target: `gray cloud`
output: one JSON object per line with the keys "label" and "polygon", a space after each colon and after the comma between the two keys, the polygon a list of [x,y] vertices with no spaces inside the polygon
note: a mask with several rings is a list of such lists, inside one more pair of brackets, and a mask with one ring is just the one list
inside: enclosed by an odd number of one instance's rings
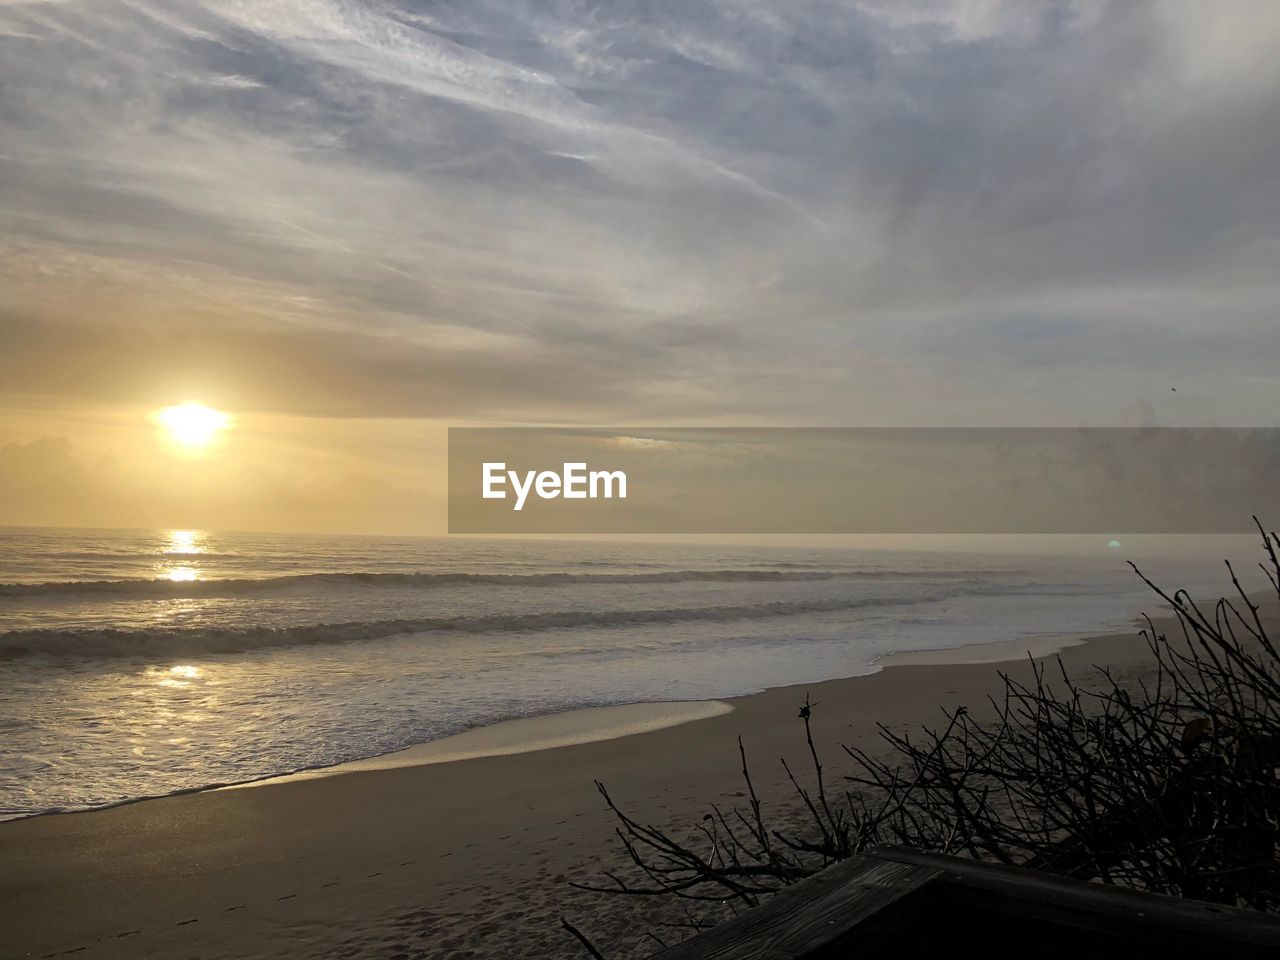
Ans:
{"label": "gray cloud", "polygon": [[205,5],[183,0],[11,0],[0,7],[0,388],[15,393],[149,402],[176,366],[250,408],[333,416],[490,417],[515,420],[776,419],[814,422],[1112,422],[1140,404],[1170,422],[1269,422],[1280,391],[1267,359],[1280,351],[1280,284],[1273,271],[1280,233],[1280,8],[1240,2],[862,2],[430,3],[312,0]]}

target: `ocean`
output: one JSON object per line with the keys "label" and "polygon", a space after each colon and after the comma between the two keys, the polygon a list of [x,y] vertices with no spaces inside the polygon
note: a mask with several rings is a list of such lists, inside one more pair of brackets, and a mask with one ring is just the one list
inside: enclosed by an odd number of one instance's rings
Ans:
{"label": "ocean", "polygon": [[[0,528],[0,818],[85,809],[214,785],[243,782],[385,753],[485,724],[587,706],[726,697],[772,687],[870,673],[886,654],[1124,628],[1142,611],[1160,612],[1156,599],[1114,552],[1087,558],[673,544],[304,536],[174,530],[71,530]],[[1156,570],[1181,585],[1216,587],[1222,566],[1200,563]]]}

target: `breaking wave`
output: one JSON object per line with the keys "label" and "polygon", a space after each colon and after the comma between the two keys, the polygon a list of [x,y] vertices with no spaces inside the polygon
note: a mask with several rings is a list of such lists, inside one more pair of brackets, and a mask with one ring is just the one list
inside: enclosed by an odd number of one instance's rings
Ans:
{"label": "breaking wave", "polygon": [[852,598],[684,608],[568,612],[440,618],[421,618],[293,625],[283,627],[100,629],[64,630],[40,629],[16,630],[0,634],[0,660],[36,657],[104,659],[138,657],[176,657],[237,653],[252,650],[315,644],[339,644],[407,634],[458,633],[500,633],[594,627],[603,629],[652,624],[743,620],[889,606],[909,605],[943,598],[951,593],[941,592],[931,596],[906,598]]}
{"label": "breaking wave", "polygon": [[448,573],[372,573],[346,572],[302,574],[263,578],[237,578],[181,581],[157,579],[90,580],[0,584],[0,598],[60,596],[158,598],[233,597],[299,588],[349,585],[423,588],[476,585],[511,586],[554,586],[572,584],[667,584],[687,582],[711,582],[734,583],[844,580],[934,580],[949,581],[1003,575],[1013,571],[984,569],[932,571],[922,570],[891,570],[845,571],[779,569],[727,570],[722,569],[626,573],[538,573],[534,574]]}

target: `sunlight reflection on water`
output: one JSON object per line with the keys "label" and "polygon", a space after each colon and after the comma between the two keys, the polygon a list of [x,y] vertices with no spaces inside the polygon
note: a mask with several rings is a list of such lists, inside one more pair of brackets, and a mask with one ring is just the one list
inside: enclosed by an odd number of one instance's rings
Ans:
{"label": "sunlight reflection on water", "polygon": [[[169,531],[159,545],[161,555],[166,558],[199,555],[207,552],[207,535],[204,531],[183,529]],[[159,566],[163,577],[173,582],[192,582],[200,579],[200,570],[188,562],[165,559]]]}

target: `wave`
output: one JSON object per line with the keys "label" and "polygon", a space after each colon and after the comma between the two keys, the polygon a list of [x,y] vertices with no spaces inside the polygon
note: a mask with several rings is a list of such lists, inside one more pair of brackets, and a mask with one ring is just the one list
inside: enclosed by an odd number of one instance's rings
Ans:
{"label": "wave", "polygon": [[114,628],[71,630],[41,629],[17,630],[0,634],[0,660],[39,657],[101,659],[140,657],[177,657],[235,653],[283,647],[319,644],[336,644],[379,639],[403,634],[436,633],[504,633],[590,627],[611,628],[682,622],[743,620],[914,604],[941,599],[951,594],[944,592],[932,596],[784,601],[750,605],[599,611],[557,612],[472,617],[396,619],[271,627],[150,628],[133,630]]}
{"label": "wave", "polygon": [[230,597],[312,586],[346,586],[430,587],[480,585],[509,586],[554,586],[572,584],[669,584],[687,582],[768,582],[844,580],[956,580],[1005,575],[1013,571],[980,569],[935,571],[919,570],[884,570],[850,571],[772,569],[736,570],[718,569],[628,573],[536,573],[532,574],[444,573],[406,573],[342,572],[299,574],[260,578],[235,578],[181,581],[165,579],[133,579],[66,581],[31,583],[0,583],[0,598],[50,596],[95,596],[157,598]]}

